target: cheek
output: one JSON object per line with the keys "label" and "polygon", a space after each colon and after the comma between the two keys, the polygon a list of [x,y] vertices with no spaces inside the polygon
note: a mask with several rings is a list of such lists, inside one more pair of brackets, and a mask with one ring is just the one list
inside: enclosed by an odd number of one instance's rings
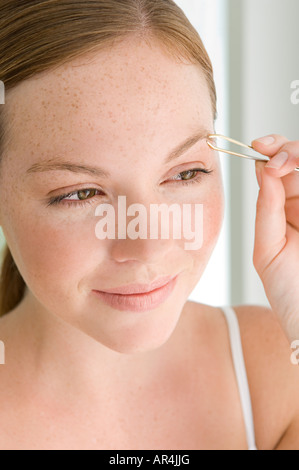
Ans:
{"label": "cheek", "polygon": [[48,294],[53,293],[57,296],[57,289],[66,293],[76,287],[84,276],[96,266],[100,264],[106,250],[106,245],[95,237],[96,221],[94,217],[82,217],[82,212],[80,208],[76,217],[74,209],[71,216],[61,217],[62,212],[58,217],[54,214],[38,217],[24,211],[17,214],[12,218],[6,220],[3,231],[8,244],[19,270],[30,290],[36,294],[43,291],[47,290]]}
{"label": "cheek", "polygon": [[222,226],[224,215],[224,205],[225,203],[223,191],[223,187],[221,185],[221,189],[213,194],[210,199],[206,201],[204,208],[204,244],[214,246],[218,239]]}
{"label": "cheek", "polygon": [[187,251],[190,257],[194,272],[202,274],[211,256],[216,245],[222,228],[224,213],[225,202],[222,182],[219,178],[218,184],[213,184],[213,190],[207,191],[208,196],[203,196],[201,199],[201,203],[203,207],[202,244],[200,249],[192,251]]}

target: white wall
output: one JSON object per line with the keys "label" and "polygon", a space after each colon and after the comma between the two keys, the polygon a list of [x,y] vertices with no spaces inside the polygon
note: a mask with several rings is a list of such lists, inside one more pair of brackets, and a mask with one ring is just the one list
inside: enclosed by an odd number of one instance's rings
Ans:
{"label": "white wall", "polygon": [[[231,55],[230,59],[231,97],[233,104],[233,110],[230,115],[232,137],[250,144],[255,138],[274,133],[282,134],[291,139],[299,139],[299,107],[291,103],[291,82],[299,78],[299,0],[230,0],[229,5],[230,11]],[[239,283],[232,287],[233,303],[255,303],[269,305],[262,284],[253,266],[252,259],[254,243],[254,228],[256,205],[258,191],[253,162],[244,160],[239,165],[235,176],[240,178],[243,189],[243,196],[238,209],[232,215],[232,228],[236,237],[243,237],[242,247],[237,246],[239,265],[235,264],[235,270],[239,272]]]}

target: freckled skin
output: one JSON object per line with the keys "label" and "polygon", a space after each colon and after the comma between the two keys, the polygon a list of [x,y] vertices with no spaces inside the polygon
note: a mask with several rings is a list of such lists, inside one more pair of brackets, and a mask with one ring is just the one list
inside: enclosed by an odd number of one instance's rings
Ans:
{"label": "freckled skin", "polygon": [[[128,39],[111,50],[87,54],[52,71],[43,73],[22,83],[8,94],[6,107],[12,127],[1,175],[0,195],[1,201],[1,224],[7,241],[19,269],[28,287],[27,295],[19,307],[56,325],[54,318],[61,320],[71,327],[68,332],[70,339],[74,331],[82,332],[114,351],[129,353],[145,351],[162,346],[174,330],[185,302],[202,275],[218,238],[222,224],[224,201],[219,157],[202,142],[198,143],[181,158],[166,166],[161,164],[171,150],[202,126],[213,132],[213,119],[208,87],[200,70],[194,65],[183,65],[170,58],[156,45],[150,48],[145,44]],[[101,202],[116,204],[118,195],[127,195],[127,208],[131,204],[171,204],[202,203],[204,207],[204,244],[199,251],[184,251],[184,240],[98,240],[95,235],[95,208]],[[145,315],[124,314],[101,303],[91,293],[92,289],[104,289],[135,282],[149,282],[157,277],[182,272],[174,293],[163,305]],[[62,156],[70,162],[98,166],[111,173],[111,179],[106,180],[91,176],[56,171],[26,175],[26,170],[36,162],[58,156]],[[85,207],[71,208],[62,205],[47,207],[48,193],[54,190],[56,195],[86,188],[95,188],[105,193],[104,200],[95,195],[95,202]],[[184,171],[196,168],[200,161],[202,167],[213,170],[212,175],[202,175],[201,183],[184,186],[180,183],[162,183]]]}

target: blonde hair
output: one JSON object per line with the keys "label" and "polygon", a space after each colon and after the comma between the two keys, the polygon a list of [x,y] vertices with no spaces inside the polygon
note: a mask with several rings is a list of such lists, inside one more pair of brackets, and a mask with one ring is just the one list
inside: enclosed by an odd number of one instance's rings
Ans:
{"label": "blonde hair", "polygon": [[[60,65],[90,51],[112,47],[118,41],[123,40],[130,35],[135,34],[142,40],[150,41],[153,37],[157,38],[162,47],[174,58],[194,64],[199,65],[206,79],[209,89],[214,117],[217,118],[216,93],[212,64],[200,37],[183,12],[173,0],[29,0],[22,2],[18,0],[0,0],[1,17],[0,22],[0,78],[4,83],[6,92],[32,76]],[[0,280],[0,316],[7,313],[17,306],[24,296],[26,285],[15,263],[8,246],[4,247],[2,268]],[[5,117],[5,105],[0,107],[0,164],[4,154],[7,123]]]}

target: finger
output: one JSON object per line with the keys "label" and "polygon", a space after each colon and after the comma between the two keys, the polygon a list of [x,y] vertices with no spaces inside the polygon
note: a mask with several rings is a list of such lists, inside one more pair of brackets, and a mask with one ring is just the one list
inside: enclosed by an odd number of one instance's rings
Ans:
{"label": "finger", "polygon": [[[282,178],[282,180],[285,188],[286,194],[286,199],[293,198],[299,195],[299,172],[294,171]],[[270,172],[270,170],[267,171]]]}
{"label": "finger", "polygon": [[285,209],[287,221],[292,227],[298,231],[299,231],[299,195],[286,201]]}
{"label": "finger", "polygon": [[278,255],[285,245],[286,241],[286,227],[285,204],[285,190],[281,179],[270,175],[265,169],[265,163],[257,162],[256,167],[257,175],[260,170],[261,184],[257,204],[255,234],[255,242],[253,260],[254,265],[258,273],[262,274],[272,261]]}
{"label": "finger", "polygon": [[272,157],[279,151],[282,146],[286,144],[286,143],[290,141],[285,137],[280,135],[275,134],[271,134],[271,135],[257,139],[253,141],[252,142],[252,147],[258,152],[262,154],[267,156]]}
{"label": "finger", "polygon": [[[255,150],[264,155],[268,155],[271,159],[266,166],[271,174],[280,177],[286,176],[289,173],[294,171],[296,167],[299,167],[299,141],[290,141],[283,136],[274,134],[254,141],[253,140],[252,146]],[[299,175],[299,171],[295,173]]]}
{"label": "finger", "polygon": [[[282,177],[294,171],[296,167],[299,167],[299,141],[290,141],[285,144],[280,148],[278,153],[272,157],[270,161],[266,165],[267,170],[272,171],[272,174],[278,177]],[[296,172],[297,177],[299,174],[299,172]]]}

